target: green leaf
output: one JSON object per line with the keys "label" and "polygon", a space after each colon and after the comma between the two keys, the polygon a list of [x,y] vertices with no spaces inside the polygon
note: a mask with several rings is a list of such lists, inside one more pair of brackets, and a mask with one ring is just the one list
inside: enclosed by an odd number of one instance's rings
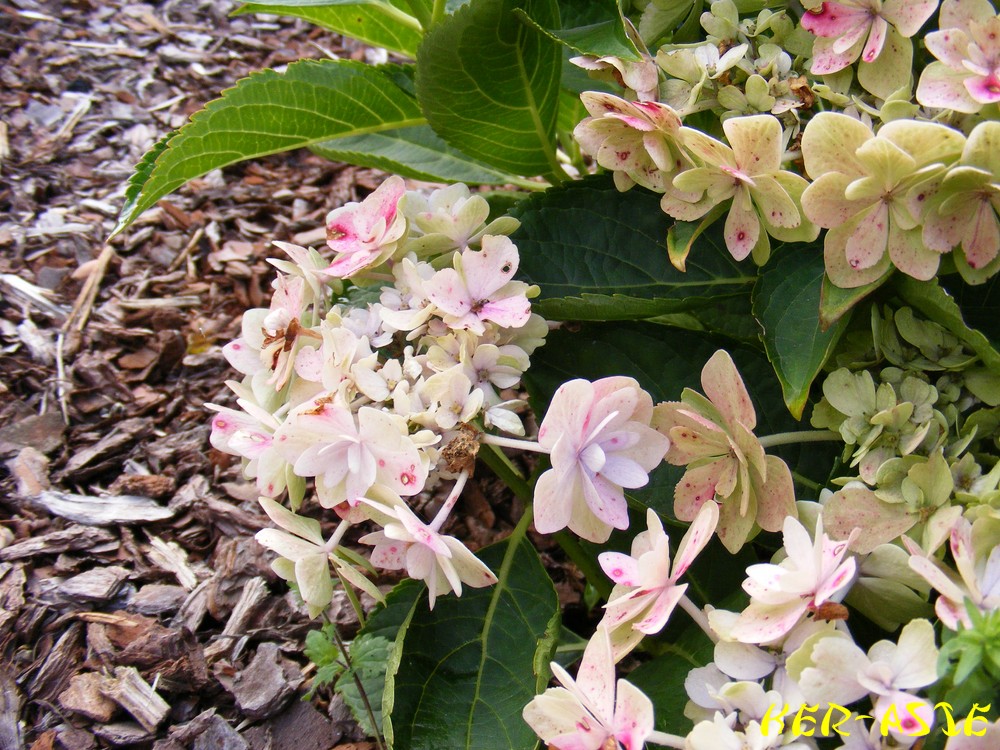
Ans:
{"label": "green leaf", "polygon": [[694,41],[704,4],[703,0],[651,0],[642,12],[638,29],[645,43],[651,48],[664,37],[671,37],[673,42]]}
{"label": "green leaf", "polygon": [[334,641],[331,631],[336,625],[329,623],[319,630],[309,631],[306,635],[303,652],[306,657],[317,666],[317,670],[307,697],[311,697],[317,688],[331,684],[344,670],[344,665],[341,661],[341,653]]}
{"label": "green leaf", "polygon": [[385,687],[386,668],[393,643],[386,637],[363,634],[356,637],[351,644],[349,649],[351,668],[341,674],[336,683],[336,692],[341,695],[357,721],[368,735],[381,734],[382,716],[382,700]]}
{"label": "green leaf", "polygon": [[553,24],[557,12],[553,0],[475,0],[438,23],[426,36],[417,54],[417,95],[427,120],[436,133],[452,146],[481,161],[522,176],[562,172],[555,158],[553,142],[556,121],[562,53],[558,44],[516,18],[512,12],[519,7],[543,24]]}
{"label": "green leaf", "polygon": [[609,176],[601,176],[578,181],[532,196],[512,213],[522,225],[511,237],[520,250],[520,277],[541,287],[542,296],[533,303],[541,315],[555,319],[598,320],[650,317],[720,305],[725,297],[748,296],[757,276],[752,270],[741,268],[725,248],[721,226],[714,227],[702,234],[683,274],[670,264],[664,240],[672,220],[660,211],[658,195],[637,187],[625,193],[618,192]]}
{"label": "green leaf", "polygon": [[581,55],[589,55],[597,57],[610,56],[637,62],[643,58],[626,31],[625,23],[616,0],[560,0],[559,5],[560,25],[556,28],[545,26],[522,12],[517,11],[541,31]]}
{"label": "green leaf", "polygon": [[211,170],[243,160],[316,144],[338,136],[359,135],[417,125],[423,123],[416,101],[401,90],[386,71],[350,61],[301,61],[289,66],[283,74],[270,69],[250,75],[199,112],[164,145],[160,144],[142,160],[127,189],[125,202],[115,233],[119,232],[159,199],[186,182]]}
{"label": "green leaf", "polygon": [[422,598],[410,619],[402,646],[402,657],[394,679],[394,704],[384,712],[396,750],[463,749],[534,748],[537,738],[520,716],[524,706],[535,696],[536,678],[532,670],[536,643],[551,632],[548,627],[559,607],[555,591],[533,547],[522,537],[514,546],[507,540],[483,550],[480,556],[497,574],[500,582],[488,589],[465,589],[461,597],[440,597],[431,611]]}
{"label": "green leaf", "polygon": [[927,317],[941,324],[977,354],[985,365],[996,374],[1000,374],[1000,354],[983,333],[970,327],[954,298],[941,286],[937,279],[922,282],[899,274],[895,289],[905,302],[921,312]]}
{"label": "green leaf", "polygon": [[684,682],[689,672],[694,668],[704,666],[713,661],[714,645],[698,627],[693,625],[685,629],[679,640],[669,646],[668,652],[641,665],[625,678],[645,693],[654,704],[655,730],[686,736],[692,727],[692,722],[683,715],[683,709],[687,700]]}
{"label": "green leaf", "polygon": [[825,274],[824,258],[819,248],[786,245],[777,252],[764,270],[753,294],[753,313],[763,328],[762,341],[781,384],[785,402],[794,417],[800,419],[809,396],[811,384],[826,362],[847,326],[850,316],[844,316],[826,330],[821,330],[820,313],[820,300]]}
{"label": "green leaf", "polygon": [[824,277],[822,287],[820,305],[820,320],[822,327],[826,328],[833,325],[856,305],[884,284],[891,277],[891,270],[878,279],[866,285],[847,289],[838,287],[831,282],[828,277]]}
{"label": "green leaf", "polygon": [[983,332],[996,348],[1000,348],[1000,275],[994,276],[984,284],[973,286],[964,283],[960,276],[955,275],[948,277],[939,277],[939,282],[952,296],[961,309],[963,317],[970,326]]}
{"label": "green leaf", "polygon": [[[299,18],[335,32],[358,40],[366,44],[387,49],[414,59],[423,34],[419,23],[407,13],[408,3],[404,0],[272,0],[266,3],[248,3],[240,6],[232,15],[238,15],[251,13],[276,15]],[[425,2],[428,7],[430,13],[430,2]]]}
{"label": "green leaf", "polygon": [[426,586],[421,582],[408,578],[399,584],[385,597],[385,603],[370,614],[364,628],[360,631],[358,636],[384,637],[393,643],[386,662],[384,690],[380,700],[382,716],[382,733],[391,748],[393,742],[393,731],[391,718],[394,706],[395,686],[395,676],[404,657],[404,645],[407,628],[419,604],[426,596]]}
{"label": "green leaf", "polygon": [[434,182],[462,182],[468,184],[504,185],[521,183],[520,178],[471,158],[446,144],[426,124],[413,127],[358,136],[349,136],[328,141],[312,146],[312,151],[332,161],[340,161],[356,165],[375,168],[419,180]]}

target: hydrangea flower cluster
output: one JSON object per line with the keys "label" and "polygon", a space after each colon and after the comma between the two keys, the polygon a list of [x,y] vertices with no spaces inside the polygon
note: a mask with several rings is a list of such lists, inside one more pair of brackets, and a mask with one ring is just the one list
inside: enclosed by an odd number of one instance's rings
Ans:
{"label": "hydrangea flower cluster", "polygon": [[[518,263],[517,249],[506,235],[518,224],[506,217],[487,224],[488,203],[460,184],[425,195],[407,190],[401,177],[390,177],[363,201],[333,210],[327,219],[329,262],[317,252],[278,242],[292,260],[274,261],[279,270],[269,308],[244,313],[241,336],[224,348],[225,356],[244,379],[227,383],[237,396],[237,409],[213,405],[211,445],[245,460],[245,474],[255,480],[266,511],[281,529],[261,532],[260,541],[281,555],[276,570],[297,584],[312,612],[326,607],[332,594],[329,559],[349,581],[377,595],[337,545],[347,525],[372,520],[382,529],[361,539],[373,546],[372,563],[384,569],[401,569],[428,583],[432,603],[439,594],[491,584],[496,578],[461,542],[440,532],[472,468],[479,432],[494,429],[520,436],[524,431],[518,412],[524,403],[504,395],[517,385],[533,350],[543,343],[548,326],[530,310],[531,287],[513,279]],[[317,524],[273,502],[287,490],[294,510],[302,503],[308,478],[322,507],[335,509],[345,524],[331,540],[322,539]],[[406,503],[427,488],[446,479],[457,482],[438,518],[425,523]],[[346,279],[358,289],[378,289],[378,301],[356,304],[341,296]]]}
{"label": "hydrangea flower cluster", "polygon": [[[781,441],[753,436],[756,415],[749,395],[728,353],[716,352],[702,372],[704,395],[687,389],[681,401],[654,406],[652,425],[670,438],[666,461],[688,467],[675,492],[675,515],[690,524],[671,561],[669,539],[657,514],[647,510],[647,528],[633,539],[631,553],[603,552],[598,560],[615,585],[576,679],[593,680],[592,652],[600,642],[616,663],[664,629],[679,605],[715,644],[713,662],[690,671],[685,684],[690,700],[684,713],[694,724],[685,737],[647,731],[644,742],[689,750],[750,747],[815,749],[820,736],[835,740],[830,747],[880,749],[909,747],[929,731],[949,731],[948,749],[990,746],[968,741],[993,731],[982,716],[965,723],[970,733],[952,732],[959,718],[935,711],[939,681],[995,668],[987,650],[1000,606],[1000,520],[995,513],[1000,462],[985,472],[969,448],[977,443],[968,428],[991,409],[993,392],[977,375],[979,364],[950,333],[907,308],[887,309],[876,317],[866,344],[856,340],[854,360],[886,360],[877,389],[872,371],[841,368],[829,374],[814,422],[828,439],[842,440],[861,477],[845,478],[838,493],[823,492],[819,502],[795,502],[790,477],[771,491],[760,474],[783,476],[788,467],[762,447]],[[761,528],[782,533],[783,544],[771,562],[749,566],[743,586],[750,602],[741,612],[698,606],[687,597],[684,575],[715,530],[729,549],[737,550]],[[523,717],[551,747],[637,747],[632,736],[616,736],[610,712],[602,724],[604,745],[586,743],[593,722],[584,722],[568,733],[570,715],[552,700],[564,688],[554,688],[528,705]],[[846,622],[854,609],[891,632],[906,623],[897,637],[862,648]],[[929,617],[933,612],[953,634],[941,650]],[[572,680],[557,663],[550,667],[565,687]],[[938,550],[946,540],[954,569],[942,561]],[[603,691],[613,691],[612,671],[602,680]],[[926,381],[935,371],[941,374],[937,387]],[[558,716],[562,735],[548,729]],[[958,666],[943,667],[959,653]],[[933,611],[927,600],[937,591]]]}
{"label": "hydrangea flower cluster", "polygon": [[[574,131],[582,150],[613,173],[620,191],[638,184],[662,194],[661,209],[678,222],[710,223],[725,214],[725,243],[734,259],[766,263],[772,241],[813,243],[822,230],[827,274],[836,286],[854,288],[882,280],[893,268],[922,281],[933,277],[947,254],[968,283],[980,284],[1000,270],[1000,244],[997,153],[998,124],[987,108],[1000,101],[1000,17],[988,0],[889,2],[874,0],[810,3],[798,22],[788,11],[764,9],[754,18],[741,19],[733,0],[715,0],[701,19],[706,41],[693,44],[668,44],[639,64],[602,58],[599,69],[629,70],[619,76],[624,96],[590,92],[582,95],[589,114]],[[926,48],[937,60],[921,71],[913,105],[910,99],[915,35],[936,17],[937,29],[926,34]],[[699,114],[708,110],[719,116],[722,130],[714,134]],[[593,71],[597,63],[584,57],[578,64]],[[670,259],[683,270],[684,258],[673,254]],[[827,111],[812,114],[819,101]]]}

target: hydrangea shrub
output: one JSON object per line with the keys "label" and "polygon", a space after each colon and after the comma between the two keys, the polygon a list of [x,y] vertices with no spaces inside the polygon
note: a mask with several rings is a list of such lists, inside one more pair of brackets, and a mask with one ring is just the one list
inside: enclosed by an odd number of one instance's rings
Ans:
{"label": "hydrangea shrub", "polygon": [[[240,159],[297,147],[392,173],[370,196],[329,212],[326,245],[308,249],[277,240],[271,305],[244,313],[241,337],[224,345],[236,406],[213,405],[211,445],[240,458],[274,527],[257,535],[313,616],[324,614],[337,587],[378,600],[351,649],[391,643],[379,690],[366,703],[391,747],[615,749],[658,745],[693,750],[790,748],[993,750],[1000,744],[1000,292],[1000,156],[1000,15],[989,0],[844,0],[837,2],[538,0],[287,2],[243,7],[242,11],[296,15],[394,52],[399,60],[375,68],[345,61],[302,62],[245,79],[146,155],[130,184],[119,228],[187,179]],[[467,482],[483,463],[506,483],[522,508],[510,537],[477,553],[449,530]],[[528,533],[553,536],[587,579],[591,625],[567,629],[551,582]],[[400,571],[408,578],[383,597],[376,571]],[[363,557],[342,542],[350,531],[371,551]],[[405,178],[441,183],[439,189],[415,188]],[[516,187],[501,194],[468,185]]]}

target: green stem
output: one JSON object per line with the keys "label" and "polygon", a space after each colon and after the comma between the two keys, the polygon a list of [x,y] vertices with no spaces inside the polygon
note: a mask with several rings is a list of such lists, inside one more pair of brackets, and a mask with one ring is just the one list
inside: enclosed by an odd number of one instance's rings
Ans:
{"label": "green stem", "polygon": [[533,492],[531,487],[518,470],[503,453],[495,446],[485,443],[485,450],[480,451],[479,456],[516,495],[520,499],[526,503],[531,503],[533,496]]}
{"label": "green stem", "polygon": [[432,21],[432,15],[428,14],[420,0],[407,0],[407,5],[411,8],[412,15],[407,14],[394,6],[390,2],[378,3],[378,6],[384,10],[387,14],[404,25],[419,32],[423,32],[430,28]]}
{"label": "green stem", "polygon": [[813,491],[818,493],[824,486],[812,480],[797,472],[793,471],[792,474],[794,482]]}
{"label": "green stem", "polygon": [[813,431],[796,431],[773,434],[759,438],[760,445],[765,449],[777,446],[790,444],[831,441],[843,441],[842,436],[837,432],[830,430],[815,430]]}
{"label": "green stem", "polygon": [[366,624],[366,619],[363,608],[358,597],[351,584],[340,573],[338,569],[336,572],[339,580],[359,622],[360,627],[364,628]]}
{"label": "green stem", "polygon": [[691,617],[713,643],[718,643],[719,637],[712,628],[704,611],[696,605],[683,593],[681,597],[678,601],[679,606]]}
{"label": "green stem", "polygon": [[543,453],[550,453],[544,448],[536,441],[511,438],[503,436],[484,433],[480,436],[480,443],[484,444]]}
{"label": "green stem", "polygon": [[[576,537],[562,530],[552,536],[567,556],[577,567],[605,601],[610,595],[612,585],[592,556],[586,552]],[[533,495],[532,488],[504,454],[496,446],[486,443],[478,455],[515,494],[518,498],[527,503],[531,502]],[[523,516],[519,525],[524,520]]]}
{"label": "green stem", "polygon": [[434,0],[431,24],[435,25],[438,23],[444,18],[446,11],[447,0]]}
{"label": "green stem", "polygon": [[373,710],[359,675],[353,669],[352,664],[347,647],[340,637],[335,623],[331,623],[333,626],[331,630],[336,645],[343,657],[364,705],[367,714],[372,726],[375,730],[375,739],[379,750],[386,750],[381,738],[381,727],[377,724]]}

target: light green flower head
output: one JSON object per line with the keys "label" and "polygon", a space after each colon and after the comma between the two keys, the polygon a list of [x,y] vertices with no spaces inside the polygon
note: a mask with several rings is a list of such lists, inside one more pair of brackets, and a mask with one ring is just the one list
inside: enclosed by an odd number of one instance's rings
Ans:
{"label": "light green flower head", "polygon": [[934,277],[939,265],[941,253],[924,245],[918,217],[911,212],[911,190],[934,179],[959,157],[966,140],[959,131],[936,123],[897,119],[883,126],[876,135],[867,124],[844,114],[825,112],[814,117],[803,131],[802,150],[806,171],[813,181],[802,195],[802,208],[807,218],[828,230],[824,246],[827,274],[836,286],[852,288],[875,281],[894,267],[920,281]]}

